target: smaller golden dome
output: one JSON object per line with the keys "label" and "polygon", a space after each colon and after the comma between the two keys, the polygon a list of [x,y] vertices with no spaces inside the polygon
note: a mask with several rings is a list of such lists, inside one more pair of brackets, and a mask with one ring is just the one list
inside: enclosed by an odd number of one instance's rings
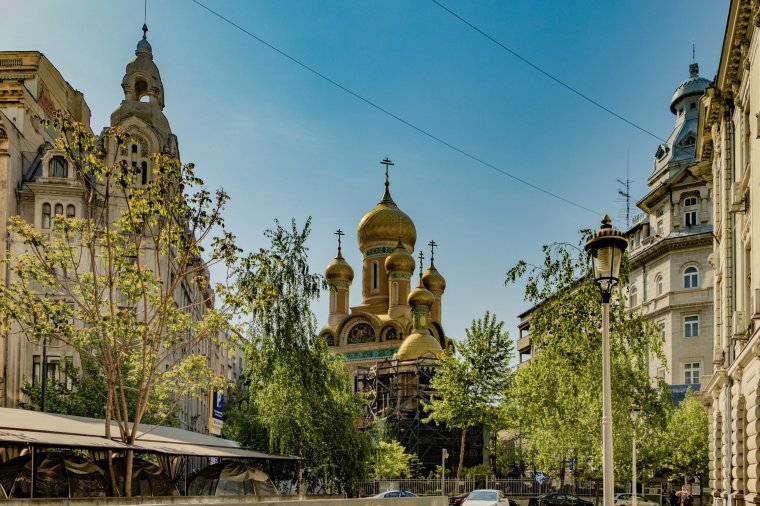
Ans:
{"label": "smaller golden dome", "polygon": [[408,298],[408,304],[413,308],[421,307],[420,306],[429,308],[434,304],[435,299],[432,293],[422,285],[422,280],[418,285],[410,294]]}
{"label": "smaller golden dome", "polygon": [[432,292],[441,292],[445,291],[446,285],[445,279],[443,277],[435,267],[432,261],[431,262],[430,268],[423,274],[422,278],[422,282],[425,287]]}
{"label": "smaller golden dome", "polygon": [[386,258],[385,265],[387,272],[397,272],[395,271],[405,272],[411,274],[414,270],[416,264],[414,259],[404,246],[399,237],[399,241],[396,247],[391,254],[391,255]]}
{"label": "smaller golden dome", "polygon": [[442,351],[440,344],[436,338],[427,331],[420,332],[415,331],[406,338],[394,355],[394,358],[400,360],[414,360],[421,356],[428,354],[439,355]]}
{"label": "smaller golden dome", "polygon": [[342,256],[340,248],[337,255],[325,270],[325,277],[327,282],[342,281],[347,281],[349,284],[353,281],[354,275],[353,269],[351,267]]}

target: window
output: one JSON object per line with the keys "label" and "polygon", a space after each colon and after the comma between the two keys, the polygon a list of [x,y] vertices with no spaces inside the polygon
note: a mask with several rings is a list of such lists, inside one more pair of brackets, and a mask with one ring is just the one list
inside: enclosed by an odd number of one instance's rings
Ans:
{"label": "window", "polygon": [[377,290],[379,287],[379,280],[378,263],[373,261],[372,266],[372,290]]}
{"label": "window", "polygon": [[656,217],[662,217],[664,214],[664,208],[659,208],[656,212]]}
{"label": "window", "polygon": [[137,144],[132,144],[131,148],[131,152],[136,154],[137,152]]}
{"label": "window", "polygon": [[147,182],[147,162],[143,161],[141,165],[141,171],[142,185],[145,185]]}
{"label": "window", "polygon": [[684,384],[699,384],[700,380],[700,363],[684,363]]}
{"label": "window", "polygon": [[693,337],[699,337],[699,315],[690,315],[684,317],[684,337],[688,338]]}
{"label": "window", "polygon": [[68,178],[67,161],[61,156],[56,156],[51,159],[49,175],[52,177],[65,178]]}
{"label": "window", "polygon": [[399,291],[398,282],[394,282],[392,285],[392,299],[391,304],[393,305],[397,305],[398,303],[399,295]]}
{"label": "window", "polygon": [[655,279],[656,293],[658,296],[663,294],[663,278],[661,274],[658,274]]}
{"label": "window", "polygon": [[75,207],[74,205],[70,204],[68,204],[66,210],[66,217],[69,218],[74,218],[76,214]]}
{"label": "window", "polygon": [[55,204],[55,216],[61,216],[64,214],[63,205],[59,203],[57,204]]}
{"label": "window", "polygon": [[49,229],[51,224],[51,205],[48,203],[44,203],[42,207],[42,225],[41,223],[43,229]]}
{"label": "window", "polygon": [[637,288],[634,286],[630,288],[629,297],[630,307],[632,308],[636,306],[637,306]]}
{"label": "window", "polygon": [[659,238],[660,237],[663,235],[663,220],[661,219],[657,222],[656,234]]}
{"label": "window", "polygon": [[698,288],[699,284],[698,275],[698,269],[693,266],[689,266],[684,271],[684,288],[687,289],[694,288]]}
{"label": "window", "polygon": [[665,323],[663,322],[659,322],[657,325],[659,329],[659,334],[660,338],[664,343],[666,335],[665,334]]}
{"label": "window", "polygon": [[684,213],[685,225],[686,227],[690,227],[698,225],[697,224],[697,211],[695,210],[689,210],[691,211],[687,211]]}
{"label": "window", "polygon": [[697,205],[697,198],[695,197],[689,197],[684,200],[684,207],[693,207]]}

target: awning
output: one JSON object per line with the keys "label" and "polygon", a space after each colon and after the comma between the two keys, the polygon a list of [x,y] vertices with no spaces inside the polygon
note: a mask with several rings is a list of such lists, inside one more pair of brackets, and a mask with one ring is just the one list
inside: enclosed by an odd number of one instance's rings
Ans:
{"label": "awning", "polygon": [[174,428],[140,424],[135,444],[131,446],[120,443],[117,423],[111,422],[111,439],[105,437],[105,420],[99,419],[54,414],[7,408],[0,408],[0,444],[13,445],[24,445],[118,450],[132,449],[139,452],[178,455],[279,460],[298,460],[298,457],[274,455],[242,448],[237,442],[204,434]]}

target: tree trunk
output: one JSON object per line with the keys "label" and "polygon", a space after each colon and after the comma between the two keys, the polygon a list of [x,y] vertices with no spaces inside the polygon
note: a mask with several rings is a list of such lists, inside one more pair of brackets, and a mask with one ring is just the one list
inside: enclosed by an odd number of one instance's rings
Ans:
{"label": "tree trunk", "polygon": [[[115,471],[113,464],[113,455],[110,449],[107,453],[107,463],[109,474],[111,490],[113,497],[118,497],[118,488]],[[111,411],[112,407],[112,391],[109,384],[106,407],[105,431],[106,439],[110,441],[111,439],[111,421],[112,415]]]}
{"label": "tree trunk", "polygon": [[464,456],[467,427],[463,427],[462,429],[460,445],[459,458],[456,475],[456,495],[460,494],[459,489],[459,485],[463,468]]}
{"label": "tree trunk", "polygon": [[302,500],[303,474],[302,460],[300,460],[299,458],[298,465],[297,488],[297,494],[300,500],[301,498]]}
{"label": "tree trunk", "polygon": [[[133,450],[130,449],[126,451],[126,456],[125,475],[124,480],[125,486],[124,497],[131,497],[132,478],[133,464],[134,455]],[[134,444],[131,441],[130,444]]]}

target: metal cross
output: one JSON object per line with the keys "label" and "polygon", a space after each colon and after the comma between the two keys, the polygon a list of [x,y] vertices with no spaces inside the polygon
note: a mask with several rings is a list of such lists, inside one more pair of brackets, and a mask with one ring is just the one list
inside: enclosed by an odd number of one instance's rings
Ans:
{"label": "metal cross", "polygon": [[338,229],[334,234],[338,236],[338,249],[340,252],[341,248],[341,237],[346,234],[340,229]]}
{"label": "metal cross", "polygon": [[423,262],[424,254],[420,249],[419,256],[420,268],[419,275],[421,281],[423,266]]}
{"label": "metal cross", "polygon": [[439,245],[433,240],[431,240],[428,244],[431,248],[431,266],[434,258],[434,248]]}
{"label": "metal cross", "polygon": [[385,165],[385,175],[386,179],[385,183],[386,187],[389,185],[389,171],[388,173],[389,166],[393,166],[395,164],[387,157],[379,163]]}

